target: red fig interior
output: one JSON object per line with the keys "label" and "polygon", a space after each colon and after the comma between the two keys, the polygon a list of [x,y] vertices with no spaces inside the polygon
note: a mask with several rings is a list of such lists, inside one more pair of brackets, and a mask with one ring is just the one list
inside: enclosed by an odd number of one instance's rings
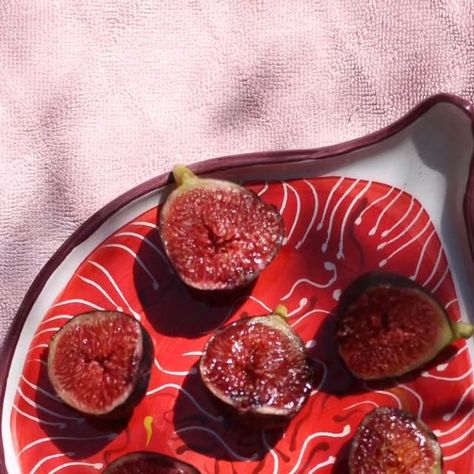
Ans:
{"label": "red fig interior", "polygon": [[281,416],[282,420],[291,418],[300,410],[310,393],[313,374],[313,368],[300,339],[280,316],[274,315],[242,319],[219,331],[208,343],[201,359],[200,368],[202,378],[207,387],[214,396],[242,415],[248,414]]}
{"label": "red fig interior", "polygon": [[403,276],[381,273],[363,275],[357,280],[343,293],[338,310],[338,327],[336,336],[339,352],[351,372],[357,377],[363,379],[378,379],[403,375],[431,360],[445,347],[462,334],[457,333],[453,324],[449,320],[445,311],[433,297],[420,286]]}
{"label": "red fig interior", "polygon": [[373,411],[363,420],[352,443],[349,462],[350,466],[350,474],[382,473],[387,474],[441,474],[442,470],[441,449],[435,437],[425,425],[410,414],[398,409],[382,407]]}
{"label": "red fig interior", "polygon": [[142,376],[148,372],[151,367],[144,367],[150,358],[145,354],[148,345],[144,339],[144,330],[138,321],[123,313],[99,311],[77,316],[65,325],[54,337],[50,344],[48,360],[48,375],[55,390],[65,403],[88,415],[106,415],[126,402],[133,393]]}
{"label": "red fig interior", "polygon": [[267,204],[252,192],[236,184],[220,180],[202,179],[192,176],[170,195],[162,210],[160,224],[160,231],[165,248],[170,259],[181,278],[190,286],[203,290],[231,289],[250,283],[269,264],[276,254],[283,240],[283,225],[281,217],[274,207]]}

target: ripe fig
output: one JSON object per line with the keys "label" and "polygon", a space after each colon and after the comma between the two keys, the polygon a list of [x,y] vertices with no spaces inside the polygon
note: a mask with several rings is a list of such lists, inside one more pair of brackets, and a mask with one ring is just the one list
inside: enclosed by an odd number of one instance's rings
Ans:
{"label": "ripe fig", "polygon": [[349,459],[350,474],[442,474],[442,454],[440,446],[435,436],[425,424],[406,412],[394,408],[382,407],[376,409],[367,415],[360,425],[355,437],[352,442]]}
{"label": "ripe fig", "polygon": [[159,227],[163,244],[169,258],[181,279],[190,287],[200,290],[232,290],[246,285],[255,280],[261,271],[268,266],[277,253],[283,241],[284,231],[282,218],[276,209],[263,201],[254,193],[235,183],[222,180],[199,178],[186,167],[178,165],[172,170],[178,187],[170,194],[162,208]]}
{"label": "ripe fig", "polygon": [[466,323],[451,323],[445,310],[428,291],[408,278],[396,274],[374,272],[363,275],[356,280],[342,293],[337,312],[337,326],[336,339],[339,353],[348,368],[355,377],[366,380],[400,376],[413,370],[432,360],[443,349],[457,339],[470,337],[473,333],[474,327]]}
{"label": "ripe fig", "polygon": [[50,343],[47,366],[49,379],[58,396],[68,405],[87,416],[111,419],[127,417],[145,393],[149,380],[153,358],[153,344],[148,332],[132,317],[124,313],[108,311],[96,311],[79,315],[73,318],[56,333]]}
{"label": "ripe fig", "polygon": [[245,318],[232,323],[217,331],[207,343],[200,360],[199,368],[201,377],[212,399],[233,418],[250,426],[261,428],[271,428],[287,424],[301,409],[310,395],[314,374],[313,364],[306,352],[303,342],[288,324],[286,318],[286,308],[280,305],[273,314]]}
{"label": "ripe fig", "polygon": [[103,474],[200,474],[196,468],[189,464],[169,456],[163,454],[150,452],[132,452],[117,459],[109,465],[103,472]]}

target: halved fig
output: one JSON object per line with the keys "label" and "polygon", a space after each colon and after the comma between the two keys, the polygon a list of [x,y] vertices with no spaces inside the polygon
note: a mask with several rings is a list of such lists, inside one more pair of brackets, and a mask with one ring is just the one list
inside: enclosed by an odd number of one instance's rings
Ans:
{"label": "halved fig", "polygon": [[159,227],[163,244],[169,259],[180,277],[187,285],[199,290],[232,290],[250,283],[266,268],[276,255],[283,241],[284,231],[282,219],[275,207],[264,202],[254,193],[235,183],[222,180],[199,178],[186,167],[177,165],[172,172],[178,187],[170,194],[162,208]]}
{"label": "halved fig", "polygon": [[360,425],[355,437],[352,442],[349,459],[350,474],[442,474],[442,454],[440,446],[435,436],[425,424],[406,412],[395,408],[382,407],[376,409],[367,415]]}
{"label": "halved fig", "polygon": [[308,356],[303,342],[288,324],[286,318],[286,309],[280,304],[273,314],[245,318],[232,323],[217,331],[207,344],[201,357],[199,366],[201,377],[212,399],[229,414],[243,423],[257,427],[270,428],[285,425],[300,411],[310,395],[314,374],[313,362]]}
{"label": "halved fig", "polygon": [[103,472],[103,474],[200,474],[196,468],[189,464],[169,456],[163,454],[151,452],[132,452],[117,459],[109,465]]}
{"label": "halved fig", "polygon": [[137,320],[124,313],[108,311],[95,311],[76,316],[61,328],[54,336],[49,345],[48,364],[48,376],[58,396],[69,406],[88,416],[114,419],[128,416],[145,393],[149,380],[153,358],[153,344],[148,333]]}
{"label": "halved fig", "polygon": [[455,323],[450,320],[445,310],[429,292],[408,278],[397,274],[373,272],[362,276],[356,280],[342,293],[337,313],[337,328],[336,339],[339,353],[351,373],[357,378],[367,380],[400,376],[420,367],[434,358],[447,346],[457,339],[470,337],[473,333],[474,327],[466,323]]}

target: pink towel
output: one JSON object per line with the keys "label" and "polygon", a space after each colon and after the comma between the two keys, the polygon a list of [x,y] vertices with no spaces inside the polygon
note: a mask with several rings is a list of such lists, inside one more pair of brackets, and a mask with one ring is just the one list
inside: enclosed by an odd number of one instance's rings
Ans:
{"label": "pink towel", "polygon": [[315,147],[354,138],[389,124],[426,96],[445,90],[474,101],[474,3],[468,0],[325,1],[283,0],[184,1],[60,0],[22,2],[3,0],[0,9],[0,342],[32,280],[53,252],[86,218],[116,196],[143,181],[169,170],[175,162],[190,163],[222,155],[261,150]]}

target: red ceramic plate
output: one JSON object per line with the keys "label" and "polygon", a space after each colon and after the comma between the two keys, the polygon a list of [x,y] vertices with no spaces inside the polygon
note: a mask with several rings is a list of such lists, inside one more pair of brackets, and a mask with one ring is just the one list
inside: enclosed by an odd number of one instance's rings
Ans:
{"label": "red ceramic plate", "polygon": [[[402,273],[432,290],[454,321],[468,318],[466,308],[472,307],[473,270],[470,247],[472,182],[470,169],[473,144],[471,107],[458,98],[443,95],[431,98],[395,124],[368,137],[325,149],[248,155],[214,160],[194,166],[194,171],[240,181],[281,211],[286,227],[285,246],[248,294],[232,297],[218,304],[191,295],[172,271],[163,253],[156,226],[162,201],[168,191],[167,176],[158,177],[120,197],[90,219],[61,247],[37,278],[22,305],[4,351],[2,431],[3,462],[8,473],[95,473],[126,452],[149,450],[177,457],[196,466],[202,473],[347,473],[347,448],[363,416],[377,406],[393,406],[408,410],[428,424],[440,438],[447,473],[474,473],[474,398],[471,347],[460,341],[431,365],[393,384],[360,383],[351,378],[337,358],[334,343],[334,310],[342,289],[363,272],[380,269]],[[305,342],[317,369],[317,379],[309,402],[285,431],[268,432],[231,429],[206,396],[195,369],[205,342],[218,326],[248,314],[265,314],[281,302],[289,308],[289,321]],[[93,309],[123,310],[141,320],[154,339],[155,361],[148,391],[126,426],[94,426],[56,399],[46,374],[47,345],[56,331],[74,315]]]}

